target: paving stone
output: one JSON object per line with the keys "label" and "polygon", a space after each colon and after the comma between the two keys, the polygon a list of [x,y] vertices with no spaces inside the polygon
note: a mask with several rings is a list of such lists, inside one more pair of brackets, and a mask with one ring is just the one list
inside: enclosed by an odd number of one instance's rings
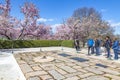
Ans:
{"label": "paving stone", "polygon": [[77,72],[76,70],[68,66],[64,66],[60,67],[60,68],[70,73]]}
{"label": "paving stone", "polygon": [[115,62],[114,62],[111,64],[116,65],[119,69],[120,65],[120,64]]}
{"label": "paving stone", "polygon": [[92,76],[88,77],[84,79],[81,80],[110,80],[108,78],[101,76]]}
{"label": "paving stone", "polygon": [[78,62],[75,64],[79,65],[79,66],[84,68],[90,66],[90,65],[83,63]]}
{"label": "paving stone", "polygon": [[42,80],[38,77],[32,77],[27,80]]}
{"label": "paving stone", "polygon": [[71,77],[83,74],[84,73],[78,72],[73,73],[64,75],[66,77]]}
{"label": "paving stone", "polygon": [[20,66],[23,72],[23,73],[27,73],[33,71],[31,67],[27,64],[21,64]]}
{"label": "paving stone", "polygon": [[41,64],[39,63],[34,63],[29,65],[32,67],[35,66],[39,66]]}
{"label": "paving stone", "polygon": [[23,60],[18,60],[17,62],[20,64],[25,64],[27,63]]}
{"label": "paving stone", "polygon": [[30,72],[25,74],[26,78],[37,76],[44,75],[48,73],[44,71],[33,71],[35,72]]}
{"label": "paving stone", "polygon": [[88,65],[92,66],[96,64],[96,63],[89,62]]}
{"label": "paving stone", "polygon": [[112,70],[108,68],[107,69],[105,68],[101,68],[99,67],[98,69],[107,73],[115,75],[120,75],[120,72]]}
{"label": "paving stone", "polygon": [[54,64],[58,67],[65,66],[65,63],[61,63],[63,62],[59,63]]}
{"label": "paving stone", "polygon": [[55,70],[59,72],[59,73],[65,75],[63,74],[67,74],[68,73],[63,70],[59,68],[58,68]]}
{"label": "paving stone", "polygon": [[105,65],[113,64],[113,62],[108,60],[102,60],[100,61],[102,65],[103,62],[104,64]]}
{"label": "paving stone", "polygon": [[120,71],[120,67],[119,68],[115,68]]}
{"label": "paving stone", "polygon": [[117,66],[113,64],[112,65],[110,64],[107,65],[112,68],[117,68]]}
{"label": "paving stone", "polygon": [[95,68],[87,67],[88,68],[84,68],[84,69],[96,74],[101,74],[105,73]]}
{"label": "paving stone", "polygon": [[109,74],[104,74],[103,76],[107,77],[111,79],[118,80],[120,80],[120,76],[117,76]]}
{"label": "paving stone", "polygon": [[70,77],[66,79],[63,80],[77,80],[81,79],[76,76],[73,77]]}
{"label": "paving stone", "polygon": [[62,61],[60,60],[55,59],[55,63],[60,63]]}
{"label": "paving stone", "polygon": [[66,63],[71,62],[68,58],[65,58],[60,61],[62,61]]}
{"label": "paving stone", "polygon": [[39,77],[43,80],[48,80],[52,78],[50,75],[42,75]]}
{"label": "paving stone", "polygon": [[32,69],[36,71],[37,70],[41,70],[43,69],[38,66],[32,66]]}
{"label": "paving stone", "polygon": [[56,80],[54,79],[46,79],[49,80]]}
{"label": "paving stone", "polygon": [[26,62],[30,65],[34,64],[36,63],[30,60],[28,61],[30,62]]}
{"label": "paving stone", "polygon": [[119,80],[117,79],[110,79],[113,80]]}
{"label": "paving stone", "polygon": [[72,68],[76,69],[83,68],[81,66],[73,66]]}
{"label": "paving stone", "polygon": [[81,78],[85,78],[96,74],[91,73],[87,73],[82,75],[77,75]]}
{"label": "paving stone", "polygon": [[45,70],[52,70],[56,67],[55,66],[54,64],[48,64],[50,63],[41,65],[39,66],[41,67]]}
{"label": "paving stone", "polygon": [[76,60],[70,59],[68,60],[66,61],[68,62],[76,62]]}
{"label": "paving stone", "polygon": [[69,66],[76,66],[76,64],[71,62],[67,62],[66,65]]}
{"label": "paving stone", "polygon": [[54,70],[50,70],[49,72],[55,79],[60,80],[65,78],[65,77],[56,71]]}
{"label": "paving stone", "polygon": [[31,58],[28,58],[24,57],[24,61],[25,61],[30,64],[32,62]]}
{"label": "paving stone", "polygon": [[88,73],[88,71],[81,68],[80,68],[76,70],[79,70],[77,71],[84,73]]}

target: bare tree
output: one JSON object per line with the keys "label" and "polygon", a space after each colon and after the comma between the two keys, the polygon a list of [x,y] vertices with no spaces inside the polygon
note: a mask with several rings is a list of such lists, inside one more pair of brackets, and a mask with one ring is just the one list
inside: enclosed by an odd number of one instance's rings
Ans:
{"label": "bare tree", "polygon": [[78,34],[81,38],[82,43],[83,41],[83,46],[85,42],[89,36],[93,38],[96,37],[101,36],[99,35],[104,35],[113,34],[113,30],[107,22],[103,20],[101,15],[98,11],[93,8],[82,7],[84,8],[79,8],[74,11],[72,17],[76,19],[76,20],[80,20],[80,24],[77,26],[79,27],[78,30],[79,34]]}

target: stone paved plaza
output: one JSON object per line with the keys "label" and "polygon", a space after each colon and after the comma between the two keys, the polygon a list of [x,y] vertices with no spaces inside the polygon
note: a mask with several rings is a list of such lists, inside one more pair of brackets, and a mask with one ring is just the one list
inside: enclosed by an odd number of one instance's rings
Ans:
{"label": "stone paved plaza", "polygon": [[[18,54],[14,54],[15,57],[22,71],[26,78],[26,80],[120,80],[120,63],[118,63],[112,60],[103,59],[95,58],[91,56],[85,55],[87,54],[82,51],[78,53],[77,53],[74,51],[69,51],[71,52],[56,50],[51,50],[53,51],[49,51],[33,52],[23,52]],[[50,56],[56,58],[53,61],[49,62],[45,62],[41,63],[39,62],[35,62],[34,59],[35,58],[39,56],[43,56],[45,55]],[[98,57],[100,56],[95,56]],[[101,56],[104,57],[106,56]]]}

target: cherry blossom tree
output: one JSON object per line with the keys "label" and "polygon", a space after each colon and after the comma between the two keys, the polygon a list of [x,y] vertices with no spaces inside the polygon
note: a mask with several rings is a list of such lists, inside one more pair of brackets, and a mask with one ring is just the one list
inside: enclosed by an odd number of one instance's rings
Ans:
{"label": "cherry blossom tree", "polygon": [[10,11],[11,9],[10,4],[10,0],[5,0],[6,3],[4,4],[0,4],[0,36],[4,37],[5,38],[10,40],[15,39],[21,39],[19,40],[24,39],[51,39],[51,33],[50,35],[52,28],[48,25],[38,24],[37,21],[37,19],[41,18],[39,16],[39,10],[33,3],[27,2],[23,4],[24,5],[20,7],[21,12],[24,16],[24,19],[20,20],[18,20],[18,19],[11,16],[10,15]]}
{"label": "cherry blossom tree", "polygon": [[70,40],[68,39],[73,40],[75,37],[76,39],[77,33],[76,29],[77,31],[76,27],[77,28],[79,21],[76,20],[75,22],[75,19],[71,17],[72,18],[70,18],[65,21],[62,22],[64,23],[59,26],[57,26],[57,30],[55,34],[56,39],[59,39]]}
{"label": "cherry blossom tree", "polygon": [[51,35],[52,28],[48,25],[43,24],[39,24],[38,29],[36,31],[36,35],[37,39],[41,39],[44,40],[48,39],[52,39],[52,33]]}
{"label": "cherry blossom tree", "polygon": [[37,19],[41,18],[39,16],[39,9],[32,3],[27,3],[29,2],[25,3],[21,8],[21,11],[24,15],[24,19],[21,23],[21,29],[22,27],[21,32],[21,33],[19,37],[20,38],[24,39],[23,38],[25,37],[27,39],[50,39],[51,27],[49,25],[39,24],[37,23]]}
{"label": "cherry blossom tree", "polygon": [[66,40],[71,39],[70,35],[71,35],[70,31],[71,29],[70,28],[65,26],[63,24],[59,26],[58,25],[57,30],[55,34],[55,39],[62,40]]}
{"label": "cherry blossom tree", "polygon": [[0,4],[0,34],[1,36],[6,38],[10,40],[11,39],[15,39],[17,35],[17,34],[14,33],[17,32],[17,29],[14,28],[17,27],[19,23],[19,21],[15,18],[11,16],[10,15],[10,9],[11,11],[10,4],[10,0],[5,0],[6,3],[4,4]]}
{"label": "cherry blossom tree", "polygon": [[18,38],[19,39],[23,39],[25,36],[26,38],[29,37],[27,38],[34,36],[36,36],[36,32],[37,34],[36,30],[38,29],[37,22],[38,17],[39,19],[39,11],[37,7],[32,3],[27,2],[21,7],[21,11],[24,15],[24,18],[21,22],[20,24],[21,32]]}
{"label": "cherry blossom tree", "polygon": [[[88,38],[90,37],[94,38],[102,35],[102,36],[104,35],[113,34],[113,30],[110,26],[109,23],[103,20],[100,13],[93,8],[89,8],[83,7],[85,8],[79,8],[74,11],[72,17],[68,18],[63,25],[59,26],[57,29],[57,33],[56,33],[59,38],[62,35],[64,35],[64,40],[65,38],[69,39],[73,39],[77,38],[81,41],[83,42],[83,47],[85,43]],[[70,38],[67,38],[68,37]]]}

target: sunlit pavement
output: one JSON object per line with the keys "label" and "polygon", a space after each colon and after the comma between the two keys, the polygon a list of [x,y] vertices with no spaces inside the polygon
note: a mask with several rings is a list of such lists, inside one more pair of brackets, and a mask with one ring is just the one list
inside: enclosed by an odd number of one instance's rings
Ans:
{"label": "sunlit pavement", "polygon": [[[113,58],[112,56],[112,60],[106,59],[105,53],[101,53],[103,54],[99,56],[95,56],[95,54],[94,54],[90,56],[87,55],[87,49],[82,49],[77,53],[75,49],[71,48],[69,48],[63,47],[63,51],[61,47],[42,47],[41,49],[39,48],[34,48],[14,49],[14,55],[21,69],[27,80],[119,80],[120,78],[120,60],[113,60]],[[55,58],[56,59],[50,62],[41,63],[39,62],[35,62],[33,59],[39,56],[43,56],[44,55],[50,56]]]}
{"label": "sunlit pavement", "polygon": [[8,53],[3,52],[0,52],[0,80],[26,80],[21,70],[14,57],[12,54],[7,52]]}

